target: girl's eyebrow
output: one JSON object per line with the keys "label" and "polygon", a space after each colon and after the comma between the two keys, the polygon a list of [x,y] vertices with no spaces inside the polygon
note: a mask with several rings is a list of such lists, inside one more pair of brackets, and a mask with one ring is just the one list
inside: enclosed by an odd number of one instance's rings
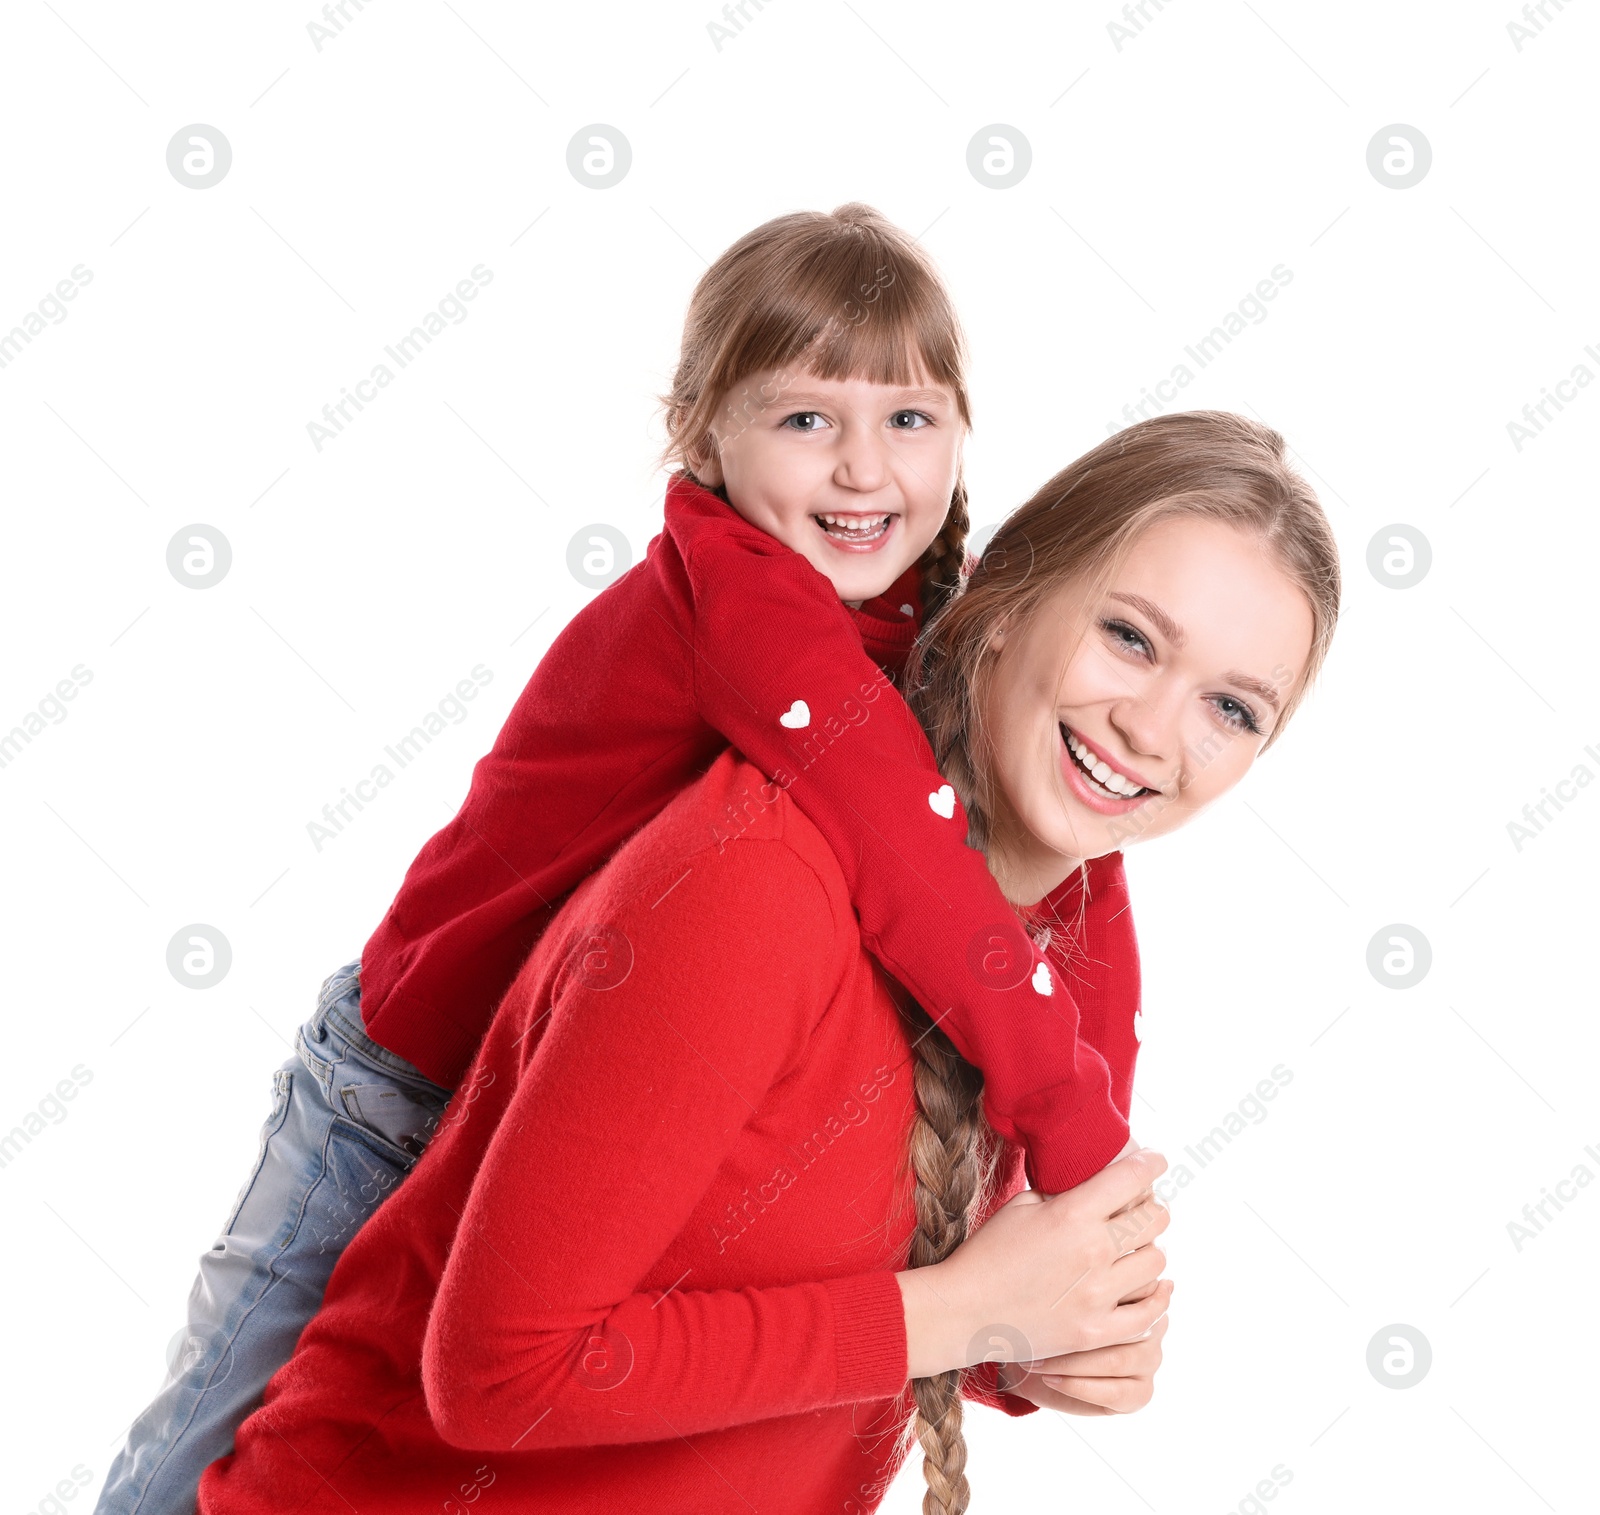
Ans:
{"label": "girl's eyebrow", "polygon": [[[840,402],[839,397],[803,389],[784,389],[773,405],[809,404],[823,407]],[[895,389],[890,392],[894,401],[930,405],[949,405],[952,397],[946,392],[935,390],[907,389]]]}
{"label": "girl's eyebrow", "polygon": [[799,390],[784,390],[773,404],[777,406],[804,405],[826,406],[836,401],[818,392]]}

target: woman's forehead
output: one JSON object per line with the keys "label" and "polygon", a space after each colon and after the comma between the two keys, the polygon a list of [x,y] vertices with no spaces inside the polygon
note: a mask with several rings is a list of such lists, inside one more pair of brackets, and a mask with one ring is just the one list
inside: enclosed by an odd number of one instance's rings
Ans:
{"label": "woman's forehead", "polygon": [[1302,589],[1259,533],[1200,515],[1182,515],[1154,523],[1136,538],[1098,586],[1082,579],[1061,588],[1059,602],[1076,607],[1079,615],[1051,617],[1059,624],[1080,620],[1096,587],[1101,611],[1124,611],[1158,633],[1171,649],[1208,662],[1265,661],[1265,669],[1302,666],[1309,653],[1313,631],[1312,609]]}

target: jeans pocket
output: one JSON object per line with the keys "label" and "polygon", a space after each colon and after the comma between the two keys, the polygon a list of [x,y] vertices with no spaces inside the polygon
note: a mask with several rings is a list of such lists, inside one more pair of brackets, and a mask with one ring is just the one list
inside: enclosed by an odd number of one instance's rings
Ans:
{"label": "jeans pocket", "polygon": [[392,1084],[374,1083],[346,1084],[339,1092],[344,1111],[358,1126],[382,1139],[414,1159],[420,1156],[440,1121],[444,1103],[429,1096]]}
{"label": "jeans pocket", "polygon": [[270,1141],[282,1127],[287,1113],[293,1086],[293,1070],[281,1067],[274,1074],[273,1104],[261,1131],[256,1160],[222,1229],[222,1236],[231,1233],[241,1210],[260,1174],[265,1163]]}

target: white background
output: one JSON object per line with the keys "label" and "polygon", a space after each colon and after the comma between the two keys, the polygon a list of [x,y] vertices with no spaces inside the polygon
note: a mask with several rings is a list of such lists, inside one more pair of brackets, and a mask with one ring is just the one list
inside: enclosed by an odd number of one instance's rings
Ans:
{"label": "white background", "polygon": [[[1225,1512],[1283,1465],[1275,1511],[1593,1509],[1596,1184],[1517,1250],[1506,1224],[1580,1163],[1600,1177],[1591,942],[1600,786],[1588,787],[1518,850],[1506,825],[1579,764],[1600,776],[1592,607],[1598,385],[1517,450],[1506,424],[1600,347],[1594,217],[1596,11],[1569,3],[1516,46],[1513,4],[1172,0],[1116,45],[1113,6],[773,0],[717,48],[711,2],[529,8],[488,0],[373,0],[317,51],[311,3],[124,5],[18,0],[5,16],[0,333],[84,264],[93,281],[0,372],[4,568],[0,732],[82,665],[93,681],[0,771],[8,1054],[0,1060],[0,1132],[19,1122],[80,1064],[93,1078],[0,1173],[6,1330],[4,1498],[22,1512],[81,1463],[100,1481],[126,1425],[158,1385],[195,1268],[250,1164],[275,1068],[327,972],[356,955],[421,843],[447,819],[543,648],[590,595],[565,568],[576,529],[609,522],[641,553],[660,523],[658,395],[703,261],[774,213],[865,198],[926,241],[969,328],[977,422],[967,455],[977,523],[992,523],[1088,445],[1278,264],[1293,280],[1181,399],[1259,415],[1283,431],[1325,502],[1344,551],[1347,609],[1319,692],[1243,787],[1189,830],[1130,859],[1147,985],[1135,1133],[1177,1161],[1280,1063],[1293,1082],[1172,1204],[1173,1326],[1153,1405],[1126,1420],[969,1417],[976,1510]],[[467,715],[320,852],[306,825],[480,662],[494,678]],[[480,263],[494,275],[468,312],[320,453],[306,426]],[[168,939],[194,921],[226,934],[234,965],[215,989],[180,987],[165,966]],[[616,188],[586,188],[565,167],[568,139],[592,122],[626,134],[634,163]],[[1423,932],[1434,962],[1416,988],[1387,989],[1366,968],[1368,941],[1391,922]],[[228,137],[233,168],[213,189],[186,188],[166,168],[167,142],[191,122]],[[1426,535],[1434,563],[1415,588],[1388,588],[1367,569],[1368,540],[1394,522]],[[232,571],[200,592],[167,571],[168,540],[194,522],[228,537]],[[1368,140],[1398,122],[1432,143],[1428,177],[1398,191],[1368,172]],[[1396,1391],[1367,1370],[1368,1341],[1396,1322],[1432,1343],[1428,1377]],[[968,172],[967,143],[992,122],[1027,136],[1032,170],[1000,191]],[[918,1508],[914,1459],[884,1507]]]}

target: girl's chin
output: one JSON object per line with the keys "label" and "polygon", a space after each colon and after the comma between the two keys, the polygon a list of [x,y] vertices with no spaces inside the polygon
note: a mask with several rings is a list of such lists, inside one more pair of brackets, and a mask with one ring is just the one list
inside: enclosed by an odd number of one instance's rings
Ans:
{"label": "girl's chin", "polygon": [[910,565],[879,558],[865,561],[857,560],[840,561],[838,555],[832,555],[833,561],[818,561],[815,555],[806,554],[808,561],[829,580],[842,601],[861,602],[875,598],[887,592],[899,579]]}

